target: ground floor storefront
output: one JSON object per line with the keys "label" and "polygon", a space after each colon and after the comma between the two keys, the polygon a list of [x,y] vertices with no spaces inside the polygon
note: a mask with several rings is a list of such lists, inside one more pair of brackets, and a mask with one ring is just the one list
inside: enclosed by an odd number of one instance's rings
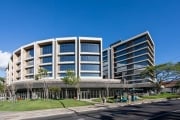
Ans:
{"label": "ground floor storefront", "polygon": [[65,84],[61,81],[57,81],[53,80],[55,81],[45,81],[47,82],[41,81],[36,82],[38,81],[32,82],[34,81],[22,82],[17,82],[10,87],[15,89],[12,89],[10,91],[15,94],[17,98],[22,99],[36,98],[41,98],[60,99],[66,98],[83,99],[87,99],[104,97],[123,96],[129,94],[134,94],[147,93],[152,87],[149,83],[143,84],[133,84],[127,85],[122,84],[118,81],[112,81],[108,80],[100,81],[81,81],[78,86],[78,87],[74,85],[69,85]]}

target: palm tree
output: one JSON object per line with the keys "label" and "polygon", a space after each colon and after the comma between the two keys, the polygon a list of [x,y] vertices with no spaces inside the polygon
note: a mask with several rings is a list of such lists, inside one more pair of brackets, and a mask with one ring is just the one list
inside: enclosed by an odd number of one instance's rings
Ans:
{"label": "palm tree", "polygon": [[66,84],[66,88],[65,97],[68,98],[67,89],[68,85],[77,85],[75,86],[77,89],[77,94],[78,96],[77,96],[79,100],[79,96],[80,89],[79,82],[80,78],[75,76],[75,73],[73,71],[69,70],[67,70],[66,75],[63,79],[62,77],[62,81]]}
{"label": "palm tree", "polygon": [[146,78],[146,80],[147,80],[153,84],[155,89],[156,89],[157,93],[161,93],[160,92],[163,87],[162,83],[164,82],[162,81],[167,81],[177,79],[180,77],[180,64],[164,63],[166,64],[162,64],[154,66],[150,66],[146,67],[144,71],[141,73],[142,77]]}

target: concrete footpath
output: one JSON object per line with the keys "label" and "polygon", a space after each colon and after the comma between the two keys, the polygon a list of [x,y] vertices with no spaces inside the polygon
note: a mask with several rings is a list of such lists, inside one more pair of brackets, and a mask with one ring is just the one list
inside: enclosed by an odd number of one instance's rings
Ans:
{"label": "concrete footpath", "polygon": [[0,110],[0,120],[19,120],[31,118],[35,118],[42,117],[58,115],[67,114],[77,113],[90,111],[99,110],[104,110],[110,108],[120,107],[128,105],[134,105],[148,103],[164,101],[166,101],[166,99],[155,99],[151,100],[144,100],[132,102],[130,104],[124,103],[104,103],[106,104],[98,103],[94,105],[86,106],[75,107],[65,108],[50,109],[44,110],[25,111],[23,112],[1,112]]}

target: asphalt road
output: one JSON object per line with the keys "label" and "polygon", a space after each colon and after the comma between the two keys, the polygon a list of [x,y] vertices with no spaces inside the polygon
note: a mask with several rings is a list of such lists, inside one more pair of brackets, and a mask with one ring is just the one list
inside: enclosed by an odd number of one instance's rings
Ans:
{"label": "asphalt road", "polygon": [[115,108],[113,109],[109,109],[98,111],[94,111],[81,113],[77,113],[68,115],[60,115],[47,117],[43,118],[31,119],[32,120],[180,120],[180,100],[169,100],[171,101],[167,101],[161,102],[148,104],[134,105],[127,106]]}

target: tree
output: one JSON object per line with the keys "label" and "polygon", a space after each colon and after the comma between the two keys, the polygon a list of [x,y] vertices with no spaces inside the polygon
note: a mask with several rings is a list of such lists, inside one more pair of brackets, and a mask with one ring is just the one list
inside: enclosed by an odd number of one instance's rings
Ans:
{"label": "tree", "polygon": [[0,93],[3,93],[5,89],[5,87],[4,82],[5,82],[4,78],[0,77]]}
{"label": "tree", "polygon": [[0,84],[0,93],[3,93],[4,92],[4,88],[5,88],[3,84],[1,82]]}
{"label": "tree", "polygon": [[180,88],[180,81],[177,81],[175,85],[176,91],[177,92]]}
{"label": "tree", "polygon": [[52,93],[52,97],[53,99],[57,99],[58,98],[58,94],[61,90],[61,88],[57,86],[53,86],[55,87],[49,87],[49,91]]}
{"label": "tree", "polygon": [[77,96],[79,100],[79,95],[80,90],[79,83],[80,78],[78,77],[76,77],[75,73],[73,71],[69,70],[67,70],[66,75],[63,79],[62,77],[62,81],[65,83],[66,87],[66,90],[65,97],[68,98],[67,89],[68,85],[75,85],[75,86],[77,90],[77,94],[78,96]]}
{"label": "tree", "polygon": [[32,89],[33,89],[33,85],[32,81],[27,81],[25,82],[25,86],[27,89],[27,99],[30,99],[30,91],[32,95],[33,92]]}
{"label": "tree", "polygon": [[46,78],[48,74],[48,70],[44,69],[45,68],[41,68],[39,69],[38,70],[38,74],[35,75],[35,78],[36,80],[43,79],[44,84],[43,88],[44,94],[46,99],[48,99],[48,95],[49,97],[48,92],[48,86],[45,80],[45,76]]}
{"label": "tree", "polygon": [[154,66],[150,66],[146,67],[144,71],[141,73],[142,77],[146,78],[147,80],[153,84],[155,89],[156,89],[157,93],[159,93],[163,87],[162,85],[163,81],[175,80],[180,78],[180,63],[174,63],[176,64],[170,63],[164,63],[166,64],[162,64]]}

